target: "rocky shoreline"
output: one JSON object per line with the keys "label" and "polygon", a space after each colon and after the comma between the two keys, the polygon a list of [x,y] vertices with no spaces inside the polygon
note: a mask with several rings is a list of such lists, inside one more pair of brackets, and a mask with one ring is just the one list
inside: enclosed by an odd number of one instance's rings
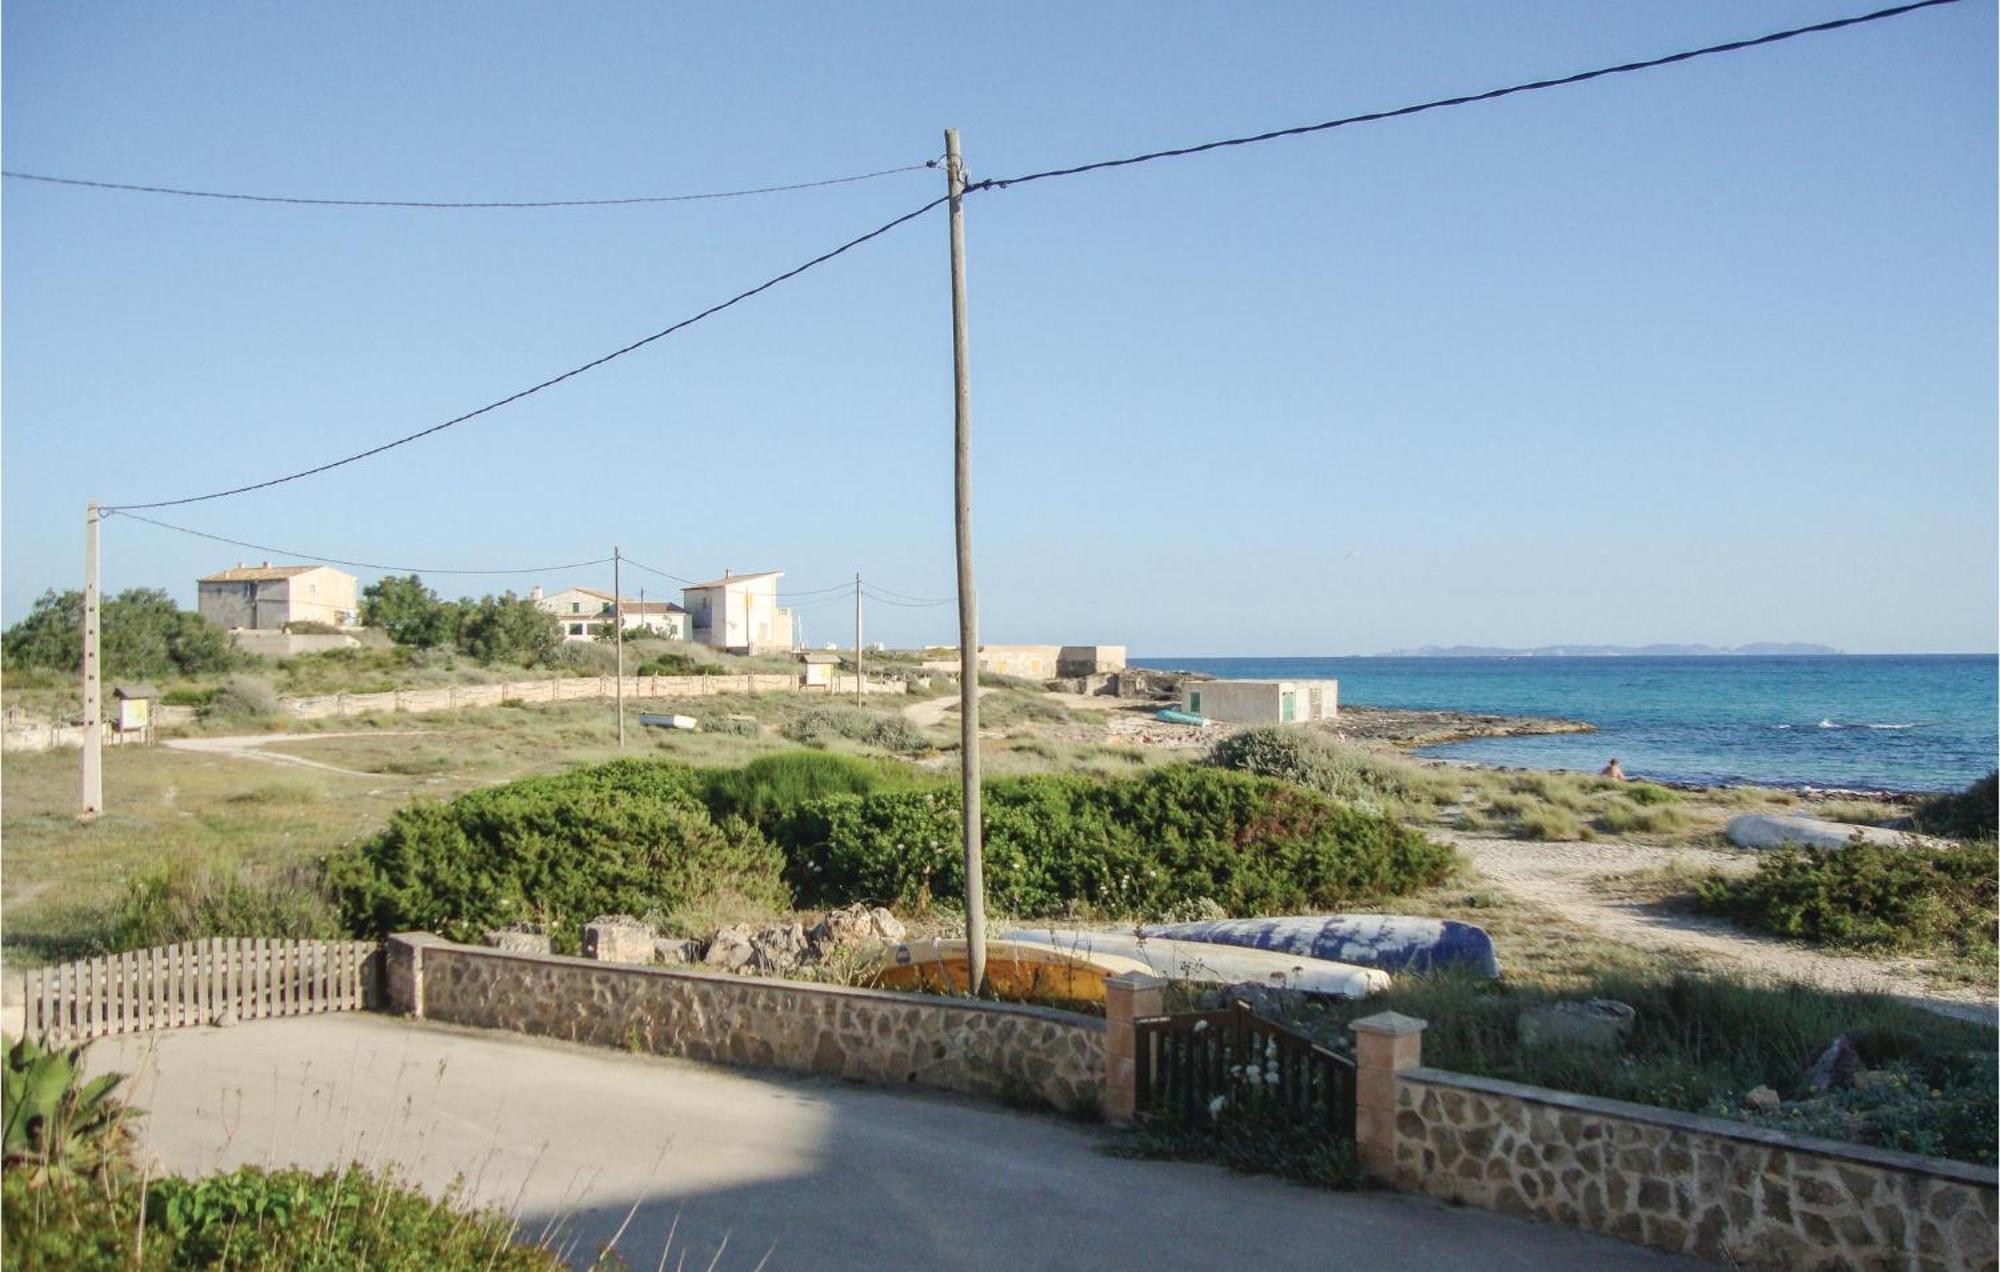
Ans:
{"label": "rocky shoreline", "polygon": [[1452,711],[1351,706],[1343,705],[1333,727],[1348,740],[1386,743],[1407,750],[1481,738],[1591,733],[1598,727],[1588,722],[1558,718],[1481,714]]}

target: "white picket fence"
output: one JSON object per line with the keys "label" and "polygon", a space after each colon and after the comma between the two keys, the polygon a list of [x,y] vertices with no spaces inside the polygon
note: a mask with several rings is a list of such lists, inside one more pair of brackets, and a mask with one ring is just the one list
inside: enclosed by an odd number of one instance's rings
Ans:
{"label": "white picket fence", "polygon": [[61,1043],[153,1030],[210,1024],[227,1015],[239,1021],[364,1009],[375,1004],[379,947],[375,942],[256,938],[212,938],[199,941],[109,955],[26,972],[24,979],[26,1033]]}

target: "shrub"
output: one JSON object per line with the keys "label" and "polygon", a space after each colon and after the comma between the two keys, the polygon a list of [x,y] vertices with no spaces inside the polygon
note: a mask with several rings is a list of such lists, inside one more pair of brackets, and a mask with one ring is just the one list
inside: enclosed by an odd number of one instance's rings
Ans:
{"label": "shrub", "polygon": [[112,1094],[125,1075],[109,1073],[84,1081],[84,1047],[51,1050],[25,1037],[6,1045],[4,1060],[4,1165],[9,1174],[24,1172],[38,1182],[74,1181],[90,1175],[101,1183],[125,1165],[130,1142],[129,1120],[134,1112]]}
{"label": "shrub", "polygon": [[[1523,838],[1540,841],[1561,842],[1591,839],[1592,832],[1571,810],[1559,805],[1533,805],[1523,809],[1515,820],[1516,831]],[[1495,808],[1499,808],[1499,801],[1495,800]]]}
{"label": "shrub", "polygon": [[899,753],[914,754],[930,749],[931,741],[920,729],[899,715],[882,715],[856,707],[829,705],[814,705],[782,727],[782,731],[788,739],[810,746],[824,746],[834,739],[841,738]]}
{"label": "shrub", "polygon": [[601,913],[659,914],[691,906],[744,905],[769,909],[789,909],[791,897],[782,880],[783,858],[754,828],[734,819],[716,825],[701,801],[702,780],[692,768],[653,761],[625,760],[467,793],[447,803],[422,803],[399,810],[382,833],[327,861],[329,879],[351,930],[372,935],[416,928],[471,941],[488,929],[526,920],[546,924],[559,952],[578,949],[581,925]]}
{"label": "shrub", "polygon": [[1331,797],[1386,811],[1406,813],[1430,808],[1453,799],[1457,786],[1452,778],[1417,764],[1336,740],[1316,730],[1294,726],[1267,726],[1239,732],[1214,744],[1206,760],[1214,766],[1285,780]]}
{"label": "shrub", "polygon": [[256,677],[237,675],[229,678],[214,694],[203,711],[203,720],[235,727],[249,727],[263,724],[280,716],[284,710],[276,693],[268,683]]}
{"label": "shrub", "polygon": [[851,756],[813,751],[793,751],[758,757],[740,768],[707,770],[702,793],[711,816],[718,821],[733,816],[766,828],[779,816],[805,802],[838,794],[865,795],[884,785],[890,772],[884,765]]}
{"label": "shrub", "polygon": [[[1281,913],[1331,906],[1357,896],[1395,894],[1440,881],[1456,866],[1453,852],[1387,819],[1275,781],[1183,764],[1116,779],[1043,774],[990,783],[983,793],[987,894],[994,908],[1023,916],[1054,914],[1080,906],[1102,914],[1153,915],[1209,897],[1232,914]],[[907,906],[963,892],[957,791],[947,789],[838,796],[806,803],[777,822],[772,833],[787,851],[789,876],[804,897],[813,901],[857,899]]]}
{"label": "shrub", "polygon": [[726,715],[705,717],[700,720],[701,731],[717,734],[741,736],[756,736],[762,732],[762,724],[753,718]]}
{"label": "shrub", "polygon": [[724,668],[719,664],[701,661],[687,654],[678,652],[667,652],[650,659],[640,665],[636,671],[638,675],[655,676],[724,675]]}
{"label": "shrub", "polygon": [[[153,589],[130,589],[103,600],[100,612],[101,651],[106,679],[199,675],[225,671],[245,661],[232,647],[226,632],[197,613],[179,610],[167,593]],[[28,615],[6,631],[0,645],[8,668],[35,667],[80,671],[83,601],[81,591],[48,592],[38,599]]]}
{"label": "shrub", "polygon": [[1591,823],[1593,829],[1610,834],[1642,833],[1647,834],[1663,834],[1681,829],[1688,824],[1688,817],[1681,808],[1671,803],[1657,804],[1636,803],[1623,796],[1613,796],[1601,804]]}
{"label": "shrub", "polygon": [[114,924],[113,949],[140,949],[213,937],[267,937],[337,939],[345,935],[337,908],[316,871],[300,868],[272,873],[224,863],[172,861],[139,875],[127,884]]}
{"label": "shrub", "polygon": [[1922,833],[1960,839],[1996,839],[1996,819],[2000,819],[2000,771],[1995,771],[1973,783],[1960,793],[1933,797],[1920,805],[1913,814],[1914,825]]}
{"label": "shrub", "polygon": [[1755,928],[1824,944],[1872,951],[1953,952],[1991,957],[1996,916],[1996,850],[1992,841],[1965,843],[1937,852],[1918,847],[1856,840],[1836,850],[1824,851],[1792,844],[1764,853],[1754,874],[1740,878],[1714,875],[1697,883],[1696,896],[1702,908]]}

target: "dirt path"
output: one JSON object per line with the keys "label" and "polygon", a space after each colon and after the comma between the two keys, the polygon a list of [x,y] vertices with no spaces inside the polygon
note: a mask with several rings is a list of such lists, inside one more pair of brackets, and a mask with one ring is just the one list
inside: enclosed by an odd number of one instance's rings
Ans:
{"label": "dirt path", "polygon": [[[915,703],[902,708],[902,717],[921,728],[928,728],[942,724],[948,712],[959,704],[959,697],[956,693]],[[983,698],[992,691],[986,688],[979,688],[978,695]]]}
{"label": "dirt path", "polygon": [[272,764],[300,767],[375,780],[395,780],[387,775],[344,768],[300,756],[262,749],[270,744],[364,736],[374,737],[415,735],[415,730],[390,732],[373,730],[363,731],[316,733],[288,733],[163,739],[164,745],[172,749],[229,756],[235,758]]}
{"label": "dirt path", "polygon": [[1662,953],[1692,955],[1754,976],[1797,981],[1832,990],[1890,993],[1948,1015],[1991,1022],[1995,1017],[1994,999],[1969,987],[1941,986],[1925,974],[1924,959],[1833,955],[1795,942],[1750,933],[1720,920],[1665,909],[1622,895],[1602,883],[1609,877],[1680,863],[1701,870],[1741,871],[1749,865],[1743,853],[1688,847],[1670,848],[1618,842],[1536,842],[1432,831],[1456,845],[1487,880],[1518,899],[1546,907],[1621,944]]}

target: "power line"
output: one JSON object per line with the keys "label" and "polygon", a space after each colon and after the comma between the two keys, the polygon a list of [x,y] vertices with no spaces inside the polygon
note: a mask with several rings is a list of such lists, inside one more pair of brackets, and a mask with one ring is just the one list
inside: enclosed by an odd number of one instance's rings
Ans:
{"label": "power line", "polygon": [[955,598],[923,602],[910,602],[894,600],[877,594],[864,586],[863,594],[868,599],[883,604],[905,608],[931,608],[955,603]]}
{"label": "power line", "polygon": [[1068,176],[1326,131],[1355,124],[1375,122],[1525,93],[1571,85],[1604,77],[1656,68],[1717,54],[1735,52],[1895,17],[1959,0],[1917,0],[1890,8],[1667,55],[1477,93],[1427,101],[1398,108],[1339,118],[1317,123],[1033,173],[1010,178],[990,179],[968,184],[967,191],[998,189],[1045,179]]}
{"label": "power line", "polygon": [[396,574],[461,575],[512,575],[552,573],[611,563],[610,556],[585,561],[534,567],[514,567],[493,569],[437,568],[363,562],[253,543],[197,530],[147,517],[126,510],[104,510],[104,516],[115,515],[198,538],[268,553],[273,556],[307,560]]}
{"label": "power line", "polygon": [[948,194],[935,199],[772,278],[652,334],[532,386],[435,425],[354,454],[290,474],[242,486],[176,499],[107,506],[103,511],[116,512],[178,506],[253,492],[323,473],[388,451],[483,415],[547,389],[671,335],[806,272],[919,217],[949,200]]}
{"label": "power line", "polygon": [[856,183],[937,166],[935,159],[924,162],[828,179],[734,190],[671,195],[576,199],[481,201],[437,201],[285,196],[203,190],[64,177],[13,170],[0,171],[5,178],[73,187],[206,199],[294,205],[441,210],[574,208],[657,204],[730,199]]}
{"label": "power line", "polygon": [[885,593],[890,597],[894,597],[913,604],[946,604],[955,602],[957,597],[926,597],[905,593],[873,583],[869,583],[864,586],[864,591],[871,595],[878,593]]}

